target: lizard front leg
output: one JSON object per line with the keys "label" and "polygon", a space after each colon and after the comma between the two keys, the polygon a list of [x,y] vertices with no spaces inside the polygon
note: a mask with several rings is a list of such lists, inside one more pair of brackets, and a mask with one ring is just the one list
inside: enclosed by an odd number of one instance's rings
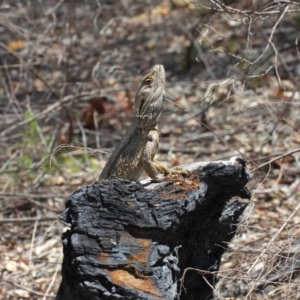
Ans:
{"label": "lizard front leg", "polygon": [[152,128],[154,129],[149,130],[147,137],[147,141],[144,147],[142,155],[142,163],[145,171],[148,176],[154,181],[158,182],[163,180],[163,178],[158,174],[163,173],[164,175],[173,174],[178,174],[187,175],[188,172],[180,169],[174,170],[169,168],[160,162],[154,160],[154,157],[157,151],[159,142],[159,136],[158,129],[156,128]]}

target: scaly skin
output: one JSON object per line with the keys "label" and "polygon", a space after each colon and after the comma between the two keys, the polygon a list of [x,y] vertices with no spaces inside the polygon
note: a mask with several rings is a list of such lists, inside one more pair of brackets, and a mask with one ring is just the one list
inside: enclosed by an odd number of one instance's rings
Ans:
{"label": "scaly skin", "polygon": [[185,174],[188,172],[181,170],[172,170],[154,159],[159,143],[159,134],[157,124],[165,102],[165,92],[164,88],[165,78],[165,71],[163,65],[155,65],[147,75],[143,79],[135,98],[135,109],[136,113],[131,125],[123,138],[113,152],[101,173],[99,179],[113,178],[114,177],[137,181],[144,170],[149,177],[155,181],[161,181],[163,178],[158,174],[162,173],[165,175],[174,173],[179,174]]}

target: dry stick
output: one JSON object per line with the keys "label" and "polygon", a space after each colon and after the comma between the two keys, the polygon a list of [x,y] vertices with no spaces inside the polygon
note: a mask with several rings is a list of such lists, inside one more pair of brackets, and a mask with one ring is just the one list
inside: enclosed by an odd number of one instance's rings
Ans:
{"label": "dry stick", "polygon": [[43,217],[39,218],[35,217],[27,218],[12,218],[4,219],[0,220],[0,224],[9,223],[18,223],[29,222],[33,222],[40,221],[38,222],[47,221],[53,221],[58,220],[58,216],[56,217]]}
{"label": "dry stick", "polygon": [[298,49],[298,45],[299,35],[300,35],[299,33],[295,41],[296,49],[298,58],[300,58],[300,53]]}
{"label": "dry stick", "polygon": [[[48,82],[36,69],[31,66],[29,66],[29,70],[39,79],[42,81],[45,86],[49,89],[52,94],[54,94],[59,101],[58,105],[56,106],[61,106],[66,112],[66,114],[70,120],[69,112],[68,111],[64,106],[64,101],[61,101],[61,96]],[[0,47],[6,51],[10,54],[16,59],[23,64],[23,60],[22,59],[16,52],[9,49],[6,45],[1,42],[0,43]],[[20,123],[19,124],[20,127],[20,124],[24,125],[24,122],[28,123],[35,119],[36,118],[33,118]],[[4,136],[4,132],[5,133],[9,130],[4,130],[1,134],[1,136]]]}
{"label": "dry stick", "polygon": [[[99,127],[99,125],[97,119],[96,114],[97,113],[93,112],[93,119],[95,126],[95,130],[97,133],[100,132]],[[96,139],[96,147],[97,149],[101,149],[100,143],[100,139],[99,134],[98,134],[95,135]],[[100,151],[99,156],[99,160],[102,161],[103,159],[103,157]]]}
{"label": "dry stick", "polygon": [[[282,86],[280,76],[279,77],[277,66],[278,68],[278,53],[272,41],[275,31],[276,27],[277,27],[284,16],[288,10],[289,9],[289,5],[286,5],[285,9],[283,11],[272,29],[270,36],[267,42],[269,43],[267,45],[264,49],[261,55],[252,62],[248,61],[247,59],[241,58],[239,58],[247,62],[248,64],[253,65],[256,63],[263,57],[270,46],[271,45],[275,54],[275,64],[274,62],[276,76],[280,86]],[[238,10],[237,10],[238,11],[241,13],[246,13]],[[228,53],[234,57],[235,55]],[[275,12],[269,12],[273,14]],[[267,71],[268,71],[271,69],[269,68]],[[291,3],[286,3],[289,4]],[[232,9],[234,8],[229,8]]]}
{"label": "dry stick", "polygon": [[[190,41],[191,44],[195,47],[198,54],[201,58],[204,54],[204,53],[202,49],[199,44],[194,42],[194,38],[189,29],[188,31],[185,26],[184,26],[179,22],[175,22],[175,23],[180,29],[183,33],[185,33]],[[204,64],[206,69],[208,73],[212,79],[216,80],[217,77],[216,76],[212,70],[212,69],[208,61],[209,60],[202,60],[203,64]]]}
{"label": "dry stick", "polygon": [[57,274],[61,266],[62,252],[61,250],[60,252],[60,256],[58,260],[60,263],[57,264],[55,270],[54,275],[53,273],[52,279],[48,287],[42,300],[46,300],[46,298],[54,283],[57,276]]}
{"label": "dry stick", "polygon": [[[210,10],[214,9],[220,12],[224,12],[238,14],[243,14],[247,16],[249,15],[247,14],[252,14],[257,16],[261,16],[278,14],[281,12],[280,7],[284,5],[285,4],[291,5],[300,6],[296,1],[285,0],[281,0],[276,3],[280,3],[276,6],[275,7],[276,2],[272,2],[264,6],[263,11],[243,10],[240,9],[227,6],[218,0],[219,6],[220,7],[222,8],[217,9],[208,7],[204,7],[209,10]],[[287,12],[299,12],[299,10],[294,9],[292,9]],[[274,8],[273,10],[269,11],[266,10],[269,8]],[[216,1],[210,0],[210,2],[216,4]],[[276,8],[278,9],[276,11],[275,8]]]}
{"label": "dry stick", "polygon": [[236,151],[243,157],[248,160],[256,166],[257,166],[257,164],[249,158],[242,153],[237,149],[231,145],[222,138],[213,130],[207,125],[204,123],[199,119],[191,113],[186,110],[180,105],[176,103],[171,101],[172,100],[167,100],[171,103],[175,105],[187,113],[193,118],[201,124],[211,132],[220,140],[229,147]]}
{"label": "dry stick", "polygon": [[[249,249],[251,249],[251,245],[255,244],[256,242],[263,241],[270,238],[270,237],[275,233],[269,232],[268,233],[255,240],[248,242],[247,241],[244,245],[245,249],[248,246]],[[252,250],[234,250],[243,253],[261,253],[261,251],[257,250],[258,251]],[[288,234],[283,234],[280,236],[287,239],[291,236]],[[253,226],[250,226],[247,228],[252,229],[258,229],[262,230],[261,228]],[[294,228],[294,225],[290,225],[292,226],[287,227],[287,231],[289,231]],[[296,252],[291,252],[290,249],[288,253],[292,253],[296,254]],[[269,253],[272,254],[273,254],[271,250]],[[265,231],[269,231],[267,228]],[[284,256],[284,254],[286,252],[282,252]]]}
{"label": "dry stick", "polygon": [[[272,41],[275,31],[276,27],[278,26],[283,17],[287,11],[289,7],[289,5],[287,5],[283,12],[281,14],[277,21],[273,27],[269,38],[268,41],[268,43],[263,52],[256,60],[251,63],[254,64],[258,62],[264,55],[268,49],[270,45],[271,43],[272,45]],[[277,55],[277,52],[274,53]]]}
{"label": "dry stick", "polygon": [[[10,90],[9,85],[11,88],[12,84],[12,81],[10,73],[8,70],[8,66],[6,62],[4,64],[4,70],[3,74],[4,74],[7,80],[7,83],[4,79],[3,82],[3,84],[2,82],[6,94],[9,101],[10,101],[15,105],[11,108],[14,110],[15,116],[16,114],[18,118],[21,119],[20,115],[22,111],[21,105],[20,104],[15,95],[17,91],[15,93],[11,93]],[[19,85],[18,89],[19,91],[19,87],[20,87]]]}
{"label": "dry stick", "polygon": [[88,156],[88,151],[87,140],[85,132],[81,122],[79,120],[77,123],[79,128],[81,132],[83,145],[85,146],[83,147],[84,153],[84,159],[88,167],[91,168],[91,166],[90,162],[88,158],[89,154]]}
{"label": "dry stick", "polygon": [[286,118],[279,112],[268,102],[267,103],[267,104],[281,119],[290,127],[296,132],[300,135],[300,132],[286,120]]}
{"label": "dry stick", "polygon": [[[45,294],[31,289],[27,287],[20,285],[12,281],[6,280],[2,280],[2,281],[12,285],[19,288],[27,291],[38,296],[40,296],[44,297],[45,295]],[[57,296],[48,295],[46,297],[54,298]]]}
{"label": "dry stick", "polygon": [[54,149],[49,157],[50,162],[50,166],[52,166],[52,160],[55,154],[63,148],[73,148],[78,149],[74,152],[78,152],[78,150],[83,150],[84,152],[84,154],[87,150],[91,150],[91,154],[100,152],[107,153],[106,151],[97,150],[89,148],[80,147],[78,146],[74,146],[67,144],[60,144]]}
{"label": "dry stick", "polygon": [[[297,152],[300,152],[300,148],[295,149],[285,153],[267,162],[260,165],[259,166],[250,159],[243,154],[237,149],[228,143],[215,132],[207,125],[202,122],[195,116],[191,113],[186,110],[180,105],[176,103],[169,100],[168,101],[180,108],[191,116],[209,130],[214,135],[228,146],[236,151],[248,160],[254,164],[257,168],[251,171],[251,173],[255,172],[255,171],[280,159],[284,157],[288,156]],[[268,106],[276,112],[294,131],[300,134],[289,122],[268,103]]]}
{"label": "dry stick", "polygon": [[180,288],[179,295],[181,295],[182,291],[182,289],[184,289],[186,293],[186,288],[184,286],[184,279],[186,275],[187,271],[196,271],[196,272],[201,274],[203,279],[204,279],[209,286],[214,290],[213,286],[210,285],[204,277],[203,275],[213,275],[215,276],[220,273],[216,272],[215,272],[204,270],[199,269],[195,268],[193,268],[189,267],[185,269],[181,278],[179,279],[180,283]]}
{"label": "dry stick", "polygon": [[29,202],[33,204],[38,207],[44,208],[50,211],[57,213],[61,212],[60,211],[59,209],[54,209],[46,205],[32,199],[30,198],[52,198],[57,197],[66,198],[69,196],[67,195],[48,195],[30,194],[12,193],[0,193],[0,197],[1,199],[4,195],[5,198],[9,197],[12,198],[24,198]]}
{"label": "dry stick", "polygon": [[260,165],[255,169],[251,171],[252,173],[261,168],[271,164],[272,163],[284,157],[288,156],[297,152],[300,152],[300,148],[299,148],[292,150],[272,159],[271,160]]}
{"label": "dry stick", "polygon": [[36,232],[38,224],[38,220],[36,220],[34,226],[32,234],[32,236],[30,248],[29,255],[29,266],[31,270],[32,268],[32,264],[33,266],[32,260],[32,256],[33,252],[34,242],[36,234]]}
{"label": "dry stick", "polygon": [[[61,97],[57,91],[48,83],[46,79],[44,79],[42,75],[34,68],[31,66],[29,66],[29,70],[39,79],[40,79],[47,88],[59,99],[61,98]],[[23,64],[23,59],[14,51],[9,49],[6,45],[1,42],[0,43],[0,47],[5,50],[20,62]]]}
{"label": "dry stick", "polygon": [[10,197],[27,198],[43,198],[41,199],[48,198],[53,198],[57,197],[61,198],[65,198],[69,197],[69,194],[28,194],[24,193],[6,192],[1,192],[0,194],[0,198],[3,197]]}
{"label": "dry stick", "polygon": [[43,12],[45,16],[47,16],[54,13],[64,2],[64,0],[61,0],[53,6],[50,10],[46,11]]}
{"label": "dry stick", "polygon": [[[248,274],[250,273],[257,263],[266,252],[270,246],[275,240],[282,231],[285,228],[288,223],[292,218],[297,213],[300,208],[300,202],[291,214],[287,220],[276,233],[269,242],[264,249],[251,266],[247,273]],[[245,299],[249,296],[252,291],[251,289],[246,296]],[[258,279],[260,278],[256,278],[256,280]]]}
{"label": "dry stick", "polygon": [[[0,137],[3,136],[5,136],[5,134],[17,128],[27,124],[42,117],[47,114],[51,111],[59,107],[62,102],[68,102],[74,98],[73,96],[66,96],[61,102],[57,103],[55,103],[40,113],[36,114],[35,116],[23,121],[13,125],[10,127],[6,129],[1,132]],[[1,41],[0,43],[1,45]]]}
{"label": "dry stick", "polygon": [[26,198],[27,201],[33,204],[38,207],[44,208],[50,211],[57,213],[61,212],[61,210],[59,209],[54,209],[50,207],[39,202],[29,198]]}
{"label": "dry stick", "polygon": [[18,150],[12,154],[2,166],[0,169],[0,174],[2,173],[11,162],[12,161],[13,161],[16,156],[20,153],[20,150]]}

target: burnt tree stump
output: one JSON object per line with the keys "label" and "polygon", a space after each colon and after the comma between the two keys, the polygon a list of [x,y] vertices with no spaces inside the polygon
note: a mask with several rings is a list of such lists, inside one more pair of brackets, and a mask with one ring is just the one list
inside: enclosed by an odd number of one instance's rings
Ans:
{"label": "burnt tree stump", "polygon": [[228,243],[235,235],[239,219],[247,205],[246,201],[241,201],[237,198],[250,199],[250,193],[245,186],[250,179],[250,175],[242,158],[234,157],[230,161],[188,165],[184,169],[194,169],[186,179],[161,182],[163,183],[136,182],[120,179],[109,179],[82,188],[71,195],[60,218],[72,227],[62,235],[64,257],[62,267],[62,281],[55,300],[142,299],[154,300],[163,299],[214,299],[213,289],[215,285],[222,255],[228,247]]}

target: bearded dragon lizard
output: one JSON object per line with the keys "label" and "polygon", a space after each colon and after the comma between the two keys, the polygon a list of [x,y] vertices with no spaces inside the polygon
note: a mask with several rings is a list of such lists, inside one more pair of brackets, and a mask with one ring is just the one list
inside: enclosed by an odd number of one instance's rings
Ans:
{"label": "bearded dragon lizard", "polygon": [[155,65],[143,79],[135,97],[135,116],[130,127],[121,141],[116,147],[101,173],[99,179],[103,179],[115,177],[137,181],[143,171],[154,181],[162,181],[163,179],[160,175],[161,172],[165,175],[172,174],[179,174],[186,175],[187,171],[170,169],[158,161],[153,159],[157,151],[159,140],[158,121],[162,111],[166,99],[164,87],[165,81],[165,71],[163,65]]}

